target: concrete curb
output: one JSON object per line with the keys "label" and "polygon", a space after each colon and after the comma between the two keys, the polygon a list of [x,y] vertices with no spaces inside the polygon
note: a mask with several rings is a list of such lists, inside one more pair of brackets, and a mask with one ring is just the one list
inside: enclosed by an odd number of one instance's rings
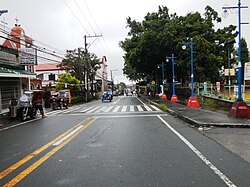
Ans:
{"label": "concrete curb", "polygon": [[[250,124],[235,123],[231,124],[233,123],[203,123],[190,118],[186,116],[180,114],[176,112],[175,111],[168,108],[167,107],[167,112],[174,116],[176,116],[182,120],[197,127],[201,127],[199,126],[206,127],[216,126],[219,127],[250,127]],[[159,108],[159,104],[155,102],[151,101],[151,100],[146,98],[147,101]]]}

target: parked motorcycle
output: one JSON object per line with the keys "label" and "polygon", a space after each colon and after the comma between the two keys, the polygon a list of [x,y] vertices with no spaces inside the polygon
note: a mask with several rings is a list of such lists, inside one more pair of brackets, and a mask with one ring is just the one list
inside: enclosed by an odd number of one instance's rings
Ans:
{"label": "parked motorcycle", "polygon": [[[42,91],[38,90],[32,90],[30,91],[25,91],[23,95],[18,99],[12,98],[9,104],[9,117],[14,118],[20,118],[22,122],[23,121],[27,120],[28,118],[32,119],[36,117],[37,113],[37,109],[32,102],[34,97],[34,95],[38,95],[42,97],[42,95]],[[41,97],[41,102],[42,100],[42,98]]]}
{"label": "parked motorcycle", "polygon": [[62,109],[65,107],[67,109],[71,99],[70,94],[70,90],[60,90],[60,91],[53,94],[52,93],[51,104],[53,110],[54,110],[59,108]]}
{"label": "parked motorcycle", "polygon": [[20,97],[19,102],[19,110],[21,121],[25,121],[26,119],[30,117],[30,118],[34,118],[36,115],[36,110],[33,106],[32,108],[31,98],[32,97],[27,95],[27,94],[24,94],[24,95]]}

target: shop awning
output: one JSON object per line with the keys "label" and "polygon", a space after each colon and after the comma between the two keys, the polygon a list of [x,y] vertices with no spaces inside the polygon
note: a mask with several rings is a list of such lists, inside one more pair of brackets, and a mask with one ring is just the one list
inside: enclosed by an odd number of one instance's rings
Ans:
{"label": "shop awning", "polygon": [[19,69],[11,69],[4,67],[0,67],[0,77],[14,77],[29,78],[36,78],[36,74],[23,70]]}

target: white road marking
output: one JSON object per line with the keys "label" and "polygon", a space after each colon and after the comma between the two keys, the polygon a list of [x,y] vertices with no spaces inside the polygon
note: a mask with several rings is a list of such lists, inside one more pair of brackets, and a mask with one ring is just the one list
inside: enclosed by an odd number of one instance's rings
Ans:
{"label": "white road marking", "polygon": [[157,116],[174,134],[178,137],[196,154],[203,162],[213,170],[215,174],[219,176],[222,180],[224,182],[230,187],[236,187],[236,185],[231,181],[214,165],[197,149],[183,136],[178,132],[171,126],[160,116],[159,115]]}
{"label": "white road marking", "polygon": [[114,107],[112,106],[111,106],[107,108],[104,112],[108,112]]}
{"label": "white road marking", "polygon": [[134,106],[130,106],[130,111],[133,112],[135,111]]}
{"label": "white road marking", "polygon": [[143,106],[145,107],[147,111],[152,111],[152,110],[149,106],[145,105]]}
{"label": "white road marking", "polygon": [[72,108],[66,111],[61,111],[64,113],[70,113],[70,112],[78,110],[80,107],[75,107],[77,108]]}
{"label": "white road marking", "polygon": [[90,107],[88,108],[87,108],[83,110],[79,111],[82,113],[86,112],[87,111],[92,109],[94,107]]}
{"label": "white road marking", "polygon": [[161,110],[160,109],[153,105],[150,105],[151,107],[157,111]]}
{"label": "white road marking", "polygon": [[138,111],[143,111],[142,107],[138,105],[137,104]]}
{"label": "white road marking", "polygon": [[[143,117],[157,117],[160,115],[158,114],[141,114],[137,113],[134,115],[114,115],[110,116],[112,115],[99,116],[95,116],[95,117],[102,118],[128,118]],[[168,116],[168,114],[163,114],[160,116]]]}
{"label": "white road marking", "polygon": [[97,107],[96,107],[86,112],[86,113],[90,113],[94,111],[95,111],[101,107],[99,106]]}
{"label": "white road marking", "polygon": [[97,113],[103,111],[108,107],[106,106],[104,106],[102,107],[96,111],[94,112]]}
{"label": "white road marking", "polygon": [[147,105],[145,103],[141,101],[138,97],[136,97],[143,105]]}
{"label": "white road marking", "polygon": [[114,110],[111,112],[118,112],[118,111],[120,107],[121,106],[116,106]]}
{"label": "white road marking", "polygon": [[78,131],[84,126],[82,125],[81,125],[75,129],[65,136],[59,140],[55,143],[54,142],[53,146],[58,146],[59,145],[64,141],[70,137]]}
{"label": "white road marking", "polygon": [[123,106],[121,112],[126,112],[127,106]]}

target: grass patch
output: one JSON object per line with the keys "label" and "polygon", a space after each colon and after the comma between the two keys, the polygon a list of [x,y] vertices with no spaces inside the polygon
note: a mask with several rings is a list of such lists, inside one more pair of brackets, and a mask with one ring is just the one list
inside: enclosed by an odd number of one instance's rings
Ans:
{"label": "grass patch", "polygon": [[215,100],[209,99],[205,99],[204,106],[206,106],[210,108],[214,108],[214,109],[218,108],[218,106]]}
{"label": "grass patch", "polygon": [[163,111],[167,111],[167,106],[163,104],[159,104],[158,107],[160,109]]}

